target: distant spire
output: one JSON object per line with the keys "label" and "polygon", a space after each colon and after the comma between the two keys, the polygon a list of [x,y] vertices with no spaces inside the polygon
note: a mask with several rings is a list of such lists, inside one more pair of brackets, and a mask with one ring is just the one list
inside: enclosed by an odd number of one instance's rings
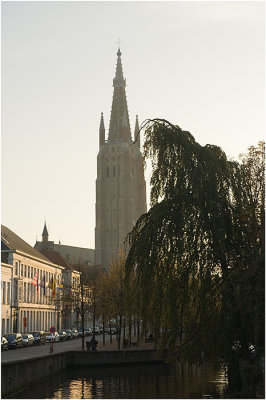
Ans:
{"label": "distant spire", "polygon": [[108,140],[117,139],[121,139],[125,141],[131,142],[131,135],[129,119],[127,103],[125,87],[126,87],[126,81],[123,76],[123,72],[121,58],[120,46],[118,49],[117,56],[116,74],[113,80],[113,86],[114,88],[112,106]]}
{"label": "distant spire", "polygon": [[101,113],[100,127],[99,130],[99,146],[103,145],[105,142],[105,129],[104,124],[103,113]]}
{"label": "distant spire", "polygon": [[44,226],[44,227],[42,235],[43,242],[47,242],[48,240],[48,235],[49,237],[48,232],[46,224],[46,220]]}
{"label": "distant spire", "polygon": [[138,115],[136,115],[135,129],[134,134],[134,140],[138,146],[139,148],[140,146],[140,130],[139,126]]}

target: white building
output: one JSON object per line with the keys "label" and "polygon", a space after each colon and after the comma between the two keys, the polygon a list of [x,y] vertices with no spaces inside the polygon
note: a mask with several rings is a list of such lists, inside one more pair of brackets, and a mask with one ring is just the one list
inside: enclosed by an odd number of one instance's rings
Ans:
{"label": "white building", "polygon": [[[1,238],[1,252],[2,262],[1,266],[2,272],[2,309],[1,307],[2,327],[5,323],[5,333],[10,332],[27,332],[37,330],[43,330],[47,331],[51,326],[55,326],[57,330],[61,330],[61,319],[59,310],[56,309],[56,305],[54,301],[52,289],[48,287],[54,278],[57,288],[62,280],[62,271],[64,268],[54,264],[44,256],[9,229],[2,225]],[[7,307],[3,305],[3,300],[8,298],[7,292],[8,288],[7,269],[9,265],[12,271],[10,281],[11,299],[10,310],[10,318],[6,318]],[[32,284],[33,279],[38,272],[38,288]],[[5,286],[6,296],[3,292]],[[42,281],[43,287],[39,286]],[[3,286],[4,280],[6,284]],[[3,271],[6,271],[4,276]]]}

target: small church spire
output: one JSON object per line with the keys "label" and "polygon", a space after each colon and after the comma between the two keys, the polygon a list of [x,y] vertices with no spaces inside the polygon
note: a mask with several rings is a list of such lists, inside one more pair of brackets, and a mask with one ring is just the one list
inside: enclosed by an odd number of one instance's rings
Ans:
{"label": "small church spire", "polygon": [[116,139],[120,139],[124,141],[130,142],[132,141],[130,127],[126,94],[125,88],[126,86],[126,79],[124,79],[121,58],[121,52],[119,46],[117,54],[117,61],[115,78],[113,80],[113,88],[114,86],[111,114],[108,139],[111,140]]}
{"label": "small church spire", "polygon": [[42,240],[43,242],[47,242],[48,241],[48,237],[49,237],[47,228],[46,224],[46,220],[44,226],[44,227],[42,235]]}
{"label": "small church spire", "polygon": [[136,115],[135,129],[134,134],[134,140],[137,146],[140,147],[140,130],[139,126],[138,115]]}
{"label": "small church spire", "polygon": [[104,122],[103,113],[102,111],[101,116],[99,132],[99,146],[103,145],[105,142],[105,129]]}

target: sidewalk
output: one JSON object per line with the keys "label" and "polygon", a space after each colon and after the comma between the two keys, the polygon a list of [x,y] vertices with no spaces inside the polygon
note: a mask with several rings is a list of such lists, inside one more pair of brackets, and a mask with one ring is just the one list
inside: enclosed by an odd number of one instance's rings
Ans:
{"label": "sidewalk", "polygon": [[[141,343],[137,343],[137,337],[133,337],[132,336],[131,341],[133,344],[127,346],[123,346],[123,339],[121,336],[120,349],[121,350],[143,350],[147,349],[152,350],[154,347],[154,342],[150,343],[145,343],[143,338],[140,342]],[[105,346],[104,346],[102,341],[98,341],[97,350],[98,351],[117,351],[118,349],[118,344],[115,334],[112,338],[112,343],[110,343],[110,339],[109,335],[106,335],[105,340]],[[87,350],[86,345],[86,341],[90,341],[92,337],[85,337],[84,340],[84,345],[85,351]],[[82,347],[80,347],[75,350],[82,350]],[[96,338],[97,341],[97,335],[95,338]]]}

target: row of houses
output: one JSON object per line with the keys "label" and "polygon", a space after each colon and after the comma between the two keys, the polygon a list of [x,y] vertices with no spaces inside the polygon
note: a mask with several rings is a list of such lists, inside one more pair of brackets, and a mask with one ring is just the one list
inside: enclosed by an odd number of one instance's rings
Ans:
{"label": "row of houses", "polygon": [[80,284],[80,272],[74,267],[57,251],[52,248],[47,246],[48,240],[48,234],[46,224],[43,231],[43,246],[38,250],[30,245],[8,228],[2,225],[1,228],[1,303],[2,335],[12,332],[27,332],[37,330],[43,330],[47,331],[51,326],[55,326],[58,331],[69,328],[77,327],[77,317],[72,307],[65,313],[59,300],[62,296],[62,291],[68,288],[73,294]]}

